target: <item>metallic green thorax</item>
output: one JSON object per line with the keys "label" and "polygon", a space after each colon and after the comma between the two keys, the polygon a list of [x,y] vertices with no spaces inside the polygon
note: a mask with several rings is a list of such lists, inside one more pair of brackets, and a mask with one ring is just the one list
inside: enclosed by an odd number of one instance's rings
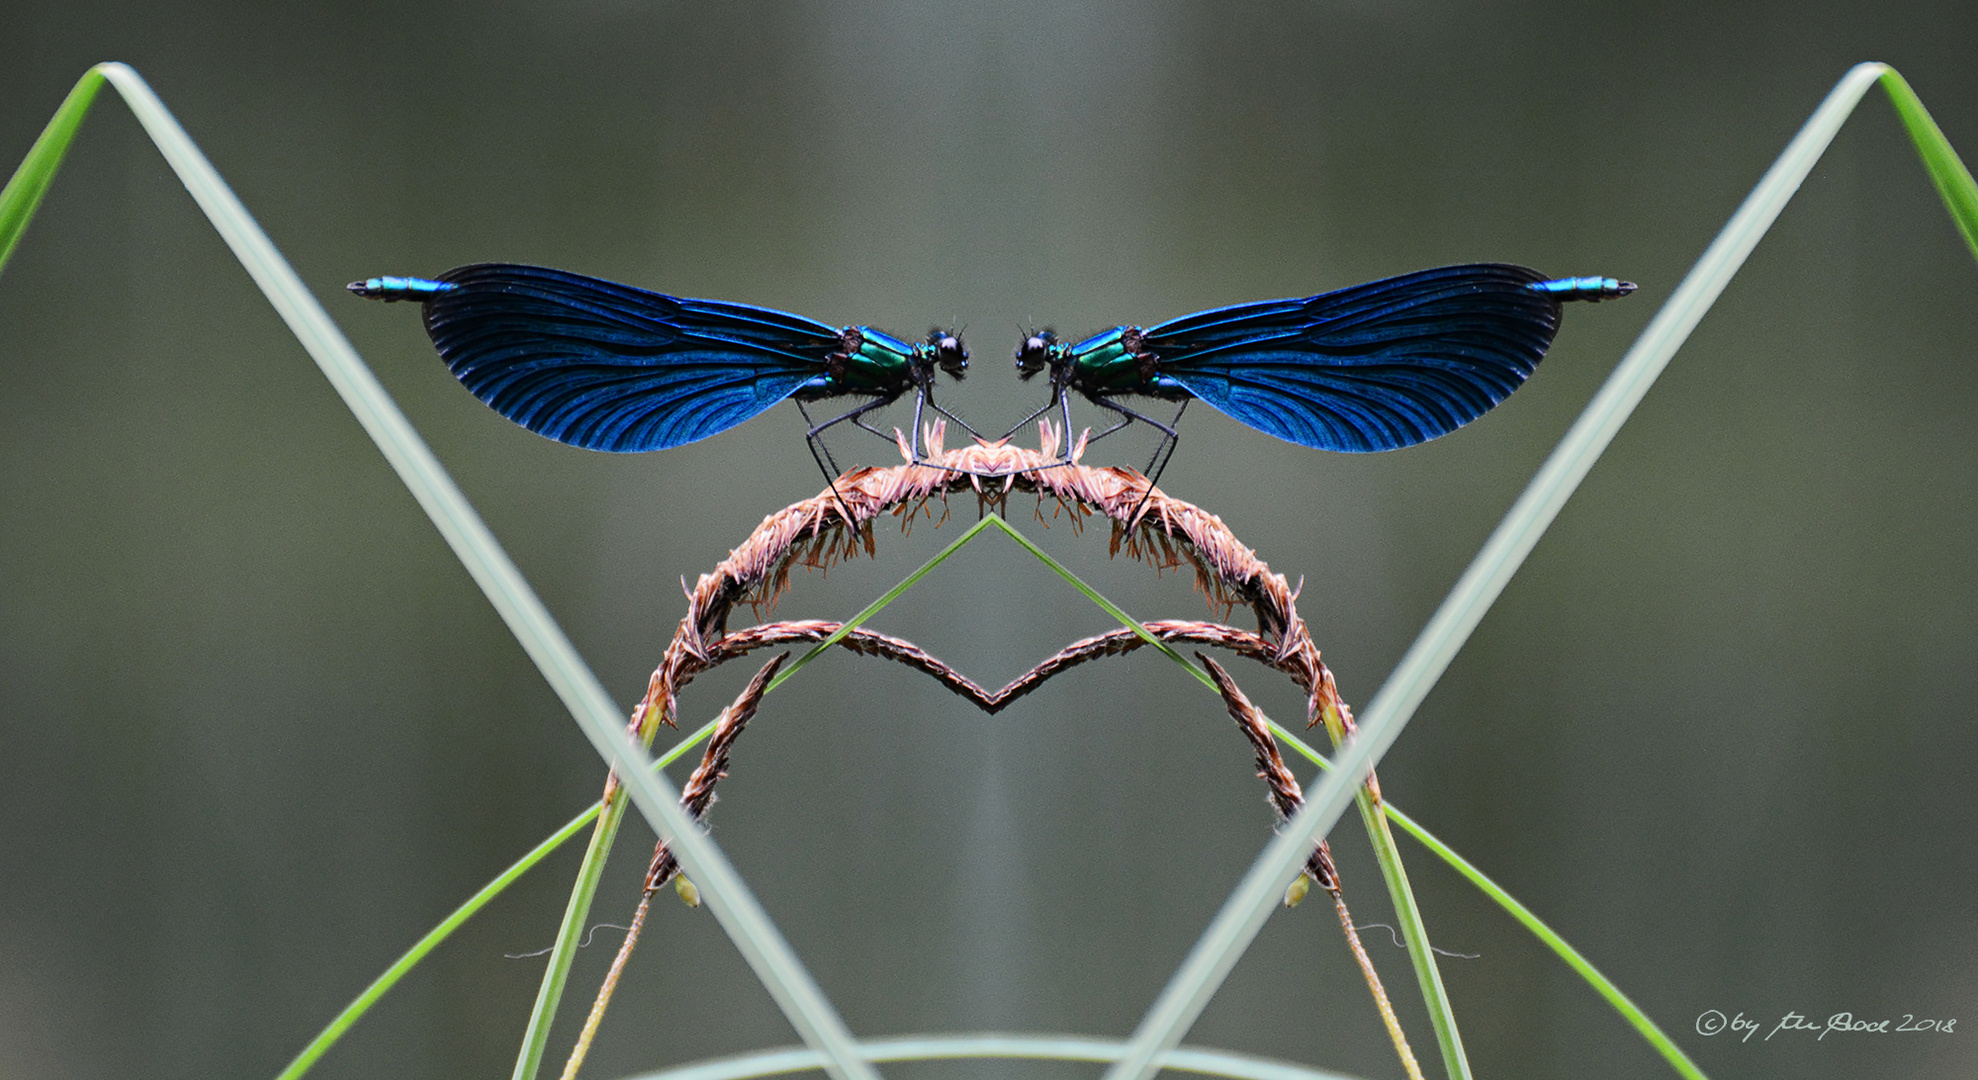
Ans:
{"label": "metallic green thorax", "polygon": [[1070,383],[1086,392],[1129,391],[1145,385],[1150,377],[1146,364],[1127,340],[1129,333],[1138,338],[1137,329],[1130,327],[1118,327],[1080,342],[1070,349],[1071,360]]}
{"label": "metallic green thorax", "polygon": [[813,379],[796,393],[801,400],[813,400],[850,393],[880,395],[898,394],[908,387],[917,385],[929,376],[923,369],[930,365],[923,357],[925,347],[908,344],[884,332],[868,327],[848,327],[843,333],[843,350],[830,358],[825,375]]}

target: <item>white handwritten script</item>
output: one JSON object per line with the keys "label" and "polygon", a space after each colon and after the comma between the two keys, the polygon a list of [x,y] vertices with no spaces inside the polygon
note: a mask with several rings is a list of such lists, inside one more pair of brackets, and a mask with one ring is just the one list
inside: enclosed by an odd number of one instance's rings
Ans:
{"label": "white handwritten script", "polygon": [[[1779,1033],[1813,1033],[1817,1042],[1832,1034],[1887,1034],[1920,1032],[1953,1034],[1957,1019],[1918,1018],[1915,1014],[1905,1014],[1899,1019],[1860,1019],[1850,1012],[1833,1013],[1823,1024],[1796,1012],[1788,1012],[1774,1024],[1761,1041],[1769,1041]],[[1738,1037],[1740,1042],[1748,1042],[1763,1023],[1740,1012],[1730,1018],[1722,1011],[1711,1009],[1699,1014],[1695,1023],[1696,1032],[1707,1037],[1727,1033]]]}

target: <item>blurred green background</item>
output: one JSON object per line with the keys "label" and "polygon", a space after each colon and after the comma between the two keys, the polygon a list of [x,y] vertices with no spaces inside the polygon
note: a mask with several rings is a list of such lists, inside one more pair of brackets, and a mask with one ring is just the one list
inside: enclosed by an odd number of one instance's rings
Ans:
{"label": "blurred green background", "polygon": [[[1429,446],[1371,458],[1283,445],[1201,408],[1162,486],[1216,511],[1277,570],[1307,581],[1301,605],[1349,700],[1364,704],[1539,462],[1780,148],[1851,62],[1884,59],[1904,72],[1969,161],[1978,155],[1978,10],[1967,4],[1062,3],[924,4],[123,4],[11,5],[0,49],[0,152],[10,169],[88,63],[125,59],[148,78],[374,366],[620,701],[636,700],[683,607],[678,581],[708,569],[765,514],[819,489],[791,407],[695,446],[647,458],[587,454],[529,435],[478,404],[445,374],[409,308],[360,304],[340,291],[348,279],[510,259],[910,333],[965,322],[977,369],[947,400],[991,424],[1041,402],[1008,368],[1020,324],[1078,332],[1474,259],[1640,281],[1627,303],[1575,308],[1537,377],[1487,419]],[[113,93],[105,91],[0,288],[0,1076],[268,1077],[420,932],[598,793],[597,759],[366,438],[212,232]],[[1381,767],[1386,792],[1523,898],[1616,979],[1716,1077],[1970,1076],[1978,1065],[1978,809],[1977,270],[1877,90],[1613,446]],[[772,698],[740,745],[714,828],[853,1029],[1128,1032],[1269,833],[1248,751],[1213,698],[1153,655],[1082,669],[994,719],[900,668],[833,655]],[[1479,1077],[1667,1077],[1667,1068],[1585,985],[1453,874],[1403,840],[1433,935],[1475,959],[1444,962]],[[470,924],[321,1062],[321,1078],[506,1076],[542,963],[503,956],[548,946],[577,858],[573,845]],[[1189,1039],[1384,1078],[1401,1074],[1324,903],[1274,917]],[[600,1078],[794,1039],[710,915],[666,901],[656,913],[586,1072]],[[992,534],[878,620],[994,685],[1107,619]],[[880,533],[879,557],[798,578],[779,615],[844,618],[944,543],[975,510],[958,502],[946,528]],[[1103,532],[1027,531],[1141,618],[1204,616],[1187,578],[1105,558]],[[1705,1012],[1957,1018],[1955,1034],[1705,1039],[1692,1025]],[[1390,917],[1358,823],[1334,837],[1359,920]],[[628,917],[651,837],[628,827],[593,918]],[[605,930],[580,962],[550,1053],[560,1063],[618,936]],[[1435,1050],[1401,950],[1367,939],[1427,1060]],[[1016,1064],[889,1067],[892,1077],[1094,1075],[1089,1067]],[[1301,713],[1290,688],[1245,663],[1235,673],[1277,717]],[[684,695],[688,719],[711,717],[747,675],[734,669]],[[1126,442],[1089,460],[1130,464],[1144,449]]]}

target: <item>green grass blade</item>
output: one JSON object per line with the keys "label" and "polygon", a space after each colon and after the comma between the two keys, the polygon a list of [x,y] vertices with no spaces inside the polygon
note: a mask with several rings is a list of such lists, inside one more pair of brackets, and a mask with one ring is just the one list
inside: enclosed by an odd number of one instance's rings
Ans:
{"label": "green grass blade", "polygon": [[[1470,1074],[1453,1008],[1441,979],[1440,972],[1393,837],[1374,810],[1371,799],[1362,786],[1357,796],[1372,846],[1404,932],[1404,936],[1446,1068],[1453,1080],[1469,1080]],[[1219,698],[1221,693],[1208,675],[1067,568],[1046,553],[1000,517],[992,517],[1002,531],[1102,609],[1192,674]],[[1275,731],[1283,728],[1265,717]]]}
{"label": "green grass blade", "polygon": [[1978,184],[1906,80],[1894,69],[1881,65],[1879,81],[1913,141],[1925,167],[1952,218],[1974,255],[1978,259]]}
{"label": "green grass blade", "polygon": [[1042,562],[1103,610],[1186,670],[1213,693],[1220,694],[1209,675],[1170,646],[1156,637],[1141,624],[1051,556],[997,514],[990,514],[984,523],[994,523],[1010,538]]}
{"label": "green grass blade", "polygon": [[[411,947],[328,1024],[275,1079],[297,1080],[406,974],[469,919],[535,865],[566,843],[599,815],[600,805],[594,803],[483,887]],[[665,767],[709,737],[717,724],[711,721],[675,745],[657,760],[656,766]]]}
{"label": "green grass blade", "polygon": [[[1557,954],[1624,1017],[1683,1076],[1691,1080],[1709,1079],[1640,1008],[1556,932],[1485,874],[1393,804],[1384,801],[1385,817],[1403,828],[1472,883]],[[1302,756],[1327,771],[1334,767],[1327,758],[1293,732],[1272,721],[1272,733]]]}
{"label": "green grass blade", "polygon": [[92,67],[75,85],[50,120],[0,194],[0,267],[2,271],[42,200],[104,80],[103,73]]}
{"label": "green grass blade", "polygon": [[1000,518],[991,513],[953,541],[925,563],[784,669],[772,680],[764,692],[771,693],[825,651],[896,600],[914,585],[993,523],[1000,522]]}
{"label": "green grass blade", "polygon": [[418,941],[372,983],[304,1048],[275,1080],[298,1080],[374,1004],[405,975],[457,929],[516,880],[580,831],[597,816],[599,806],[595,804],[553,834],[483,887]]}

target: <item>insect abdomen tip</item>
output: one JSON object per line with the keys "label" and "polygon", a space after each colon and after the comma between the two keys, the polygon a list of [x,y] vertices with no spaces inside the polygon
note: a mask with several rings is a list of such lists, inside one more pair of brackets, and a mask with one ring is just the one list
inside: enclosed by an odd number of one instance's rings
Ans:
{"label": "insect abdomen tip", "polygon": [[1551,280],[1533,283],[1530,287],[1534,290],[1547,294],[1560,301],[1584,301],[1593,302],[1627,296],[1638,289],[1636,283],[1605,277],[1592,276]]}
{"label": "insect abdomen tip", "polygon": [[382,276],[351,282],[345,287],[356,296],[388,302],[404,300],[422,300],[439,293],[450,291],[458,287],[452,283],[412,277]]}

